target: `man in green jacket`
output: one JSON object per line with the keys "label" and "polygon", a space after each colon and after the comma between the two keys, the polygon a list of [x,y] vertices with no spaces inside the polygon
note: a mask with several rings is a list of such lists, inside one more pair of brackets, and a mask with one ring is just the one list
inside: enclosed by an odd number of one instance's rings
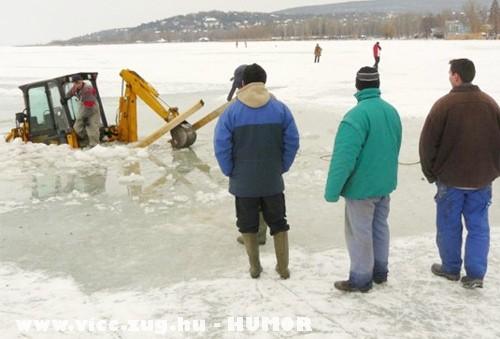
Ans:
{"label": "man in green jacket", "polygon": [[340,290],[350,292],[366,292],[372,288],[372,282],[381,283],[387,282],[389,246],[389,226],[387,221],[390,207],[390,193],[395,190],[397,183],[398,158],[401,144],[402,127],[399,115],[396,109],[381,98],[379,72],[373,67],[363,67],[356,74],[356,83],[358,104],[344,116],[337,133],[325,191],[325,199],[329,202],[337,202],[342,195],[346,200],[345,219],[345,235],[351,263],[349,280],[335,282],[335,287]]}

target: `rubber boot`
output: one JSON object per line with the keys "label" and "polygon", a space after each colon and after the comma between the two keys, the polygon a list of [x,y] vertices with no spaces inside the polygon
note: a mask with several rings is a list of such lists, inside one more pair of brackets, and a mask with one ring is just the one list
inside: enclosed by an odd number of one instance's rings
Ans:
{"label": "rubber boot", "polygon": [[276,270],[282,279],[288,279],[290,276],[290,272],[288,268],[289,260],[288,232],[287,231],[281,232],[274,235],[274,244],[276,256],[277,261]]}
{"label": "rubber boot", "polygon": [[[259,245],[265,245],[266,241],[267,225],[263,217],[263,215],[261,211],[259,214],[259,227],[258,234],[257,236]],[[241,235],[237,237],[237,241],[241,244],[243,244],[243,238]]]}
{"label": "rubber boot", "polygon": [[250,267],[249,271],[251,277],[255,279],[259,277],[261,272],[262,272],[262,268],[260,263],[259,252],[259,246],[257,242],[257,234],[251,233],[246,233],[241,235],[242,236],[246,250],[249,260]]}

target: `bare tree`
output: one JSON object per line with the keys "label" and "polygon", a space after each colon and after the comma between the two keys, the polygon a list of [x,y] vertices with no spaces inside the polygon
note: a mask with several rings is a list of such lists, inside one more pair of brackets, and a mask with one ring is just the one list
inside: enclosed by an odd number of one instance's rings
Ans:
{"label": "bare tree", "polygon": [[500,31],[500,8],[497,0],[493,0],[490,10],[489,17],[489,23],[492,27],[492,31],[494,34],[496,39]]}
{"label": "bare tree", "polygon": [[481,24],[480,13],[480,9],[478,4],[476,0],[467,0],[467,1],[464,6],[464,12],[472,33],[476,33],[480,32]]}

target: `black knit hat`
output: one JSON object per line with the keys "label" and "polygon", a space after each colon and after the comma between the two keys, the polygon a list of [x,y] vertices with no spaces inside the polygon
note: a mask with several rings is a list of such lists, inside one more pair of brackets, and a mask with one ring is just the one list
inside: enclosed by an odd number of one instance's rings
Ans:
{"label": "black knit hat", "polygon": [[363,67],[356,73],[356,89],[361,90],[368,88],[380,88],[380,77],[378,72],[376,68],[370,67]]}
{"label": "black knit hat", "polygon": [[259,82],[266,83],[267,79],[267,75],[264,69],[259,65],[255,63],[250,65],[249,65],[244,69],[243,76],[243,82],[247,85],[254,82]]}

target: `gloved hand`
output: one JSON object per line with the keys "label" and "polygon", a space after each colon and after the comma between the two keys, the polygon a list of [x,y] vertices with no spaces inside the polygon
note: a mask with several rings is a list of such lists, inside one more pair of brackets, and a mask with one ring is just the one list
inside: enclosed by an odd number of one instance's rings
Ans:
{"label": "gloved hand", "polygon": [[83,124],[84,126],[88,126],[89,120],[88,118],[83,118],[82,121],[83,119]]}

